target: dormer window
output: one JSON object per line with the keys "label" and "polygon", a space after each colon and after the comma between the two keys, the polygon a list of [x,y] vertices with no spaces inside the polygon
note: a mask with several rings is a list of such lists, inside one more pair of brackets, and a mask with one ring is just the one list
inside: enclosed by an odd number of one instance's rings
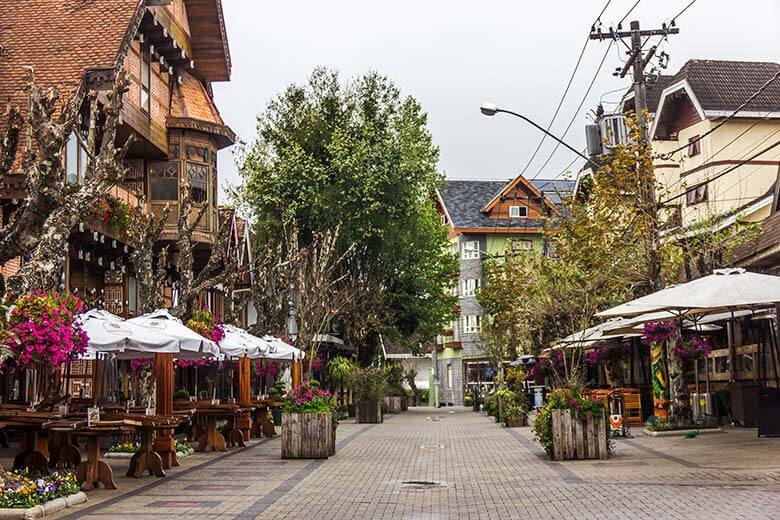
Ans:
{"label": "dormer window", "polygon": [[528,214],[528,210],[527,206],[509,206],[509,214],[510,218],[525,218]]}

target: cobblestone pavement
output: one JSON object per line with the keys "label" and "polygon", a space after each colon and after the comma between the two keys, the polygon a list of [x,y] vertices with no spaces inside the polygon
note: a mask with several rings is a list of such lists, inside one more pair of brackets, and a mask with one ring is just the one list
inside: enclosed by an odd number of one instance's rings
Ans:
{"label": "cobblestone pavement", "polygon": [[[382,425],[357,425],[348,421],[339,426],[337,455],[326,461],[279,460],[280,439],[252,442],[247,448],[222,455],[198,454],[188,457],[165,479],[117,477],[119,491],[90,491],[88,503],[50,518],[90,520],[153,519],[348,519],[352,518],[445,519],[562,518],[607,519],[780,518],[780,438],[756,439],[755,430],[729,429],[726,433],[701,435],[694,439],[640,437],[617,441],[616,455],[608,461],[551,462],[545,459],[528,428],[510,429],[500,427],[492,419],[462,408],[438,410],[418,408],[390,418]],[[123,475],[126,465],[112,462],[116,475]]]}

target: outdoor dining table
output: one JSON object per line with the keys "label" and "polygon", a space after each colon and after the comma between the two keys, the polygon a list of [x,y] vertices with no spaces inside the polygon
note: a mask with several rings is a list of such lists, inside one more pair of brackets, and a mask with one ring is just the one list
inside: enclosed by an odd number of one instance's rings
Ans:
{"label": "outdoor dining table", "polygon": [[224,419],[228,420],[228,427],[225,432],[231,440],[231,444],[243,446],[243,434],[235,427],[237,415],[241,413],[242,409],[239,405],[227,403],[213,404],[209,401],[199,401],[190,403],[195,410],[194,419],[202,419],[207,424],[198,431],[198,444],[196,451],[202,452],[207,451],[227,451],[228,447],[224,434],[217,429],[217,420]]}
{"label": "outdoor dining table", "polygon": [[0,425],[4,429],[12,429],[22,432],[23,438],[19,444],[19,448],[13,462],[13,468],[17,470],[29,468],[43,475],[49,475],[49,461],[48,431],[42,428],[44,424],[60,417],[56,412],[29,411],[21,407],[13,407],[5,406],[0,409]]}
{"label": "outdoor dining table", "polygon": [[118,489],[113,478],[113,472],[110,466],[101,459],[100,438],[130,435],[134,429],[141,425],[138,421],[129,419],[96,421],[89,425],[83,420],[68,419],[68,420],[53,421],[45,425],[45,428],[53,432],[68,432],[77,437],[85,438],[87,442],[87,460],[80,463],[76,468],[77,481],[85,491],[96,489],[101,484],[108,490]]}
{"label": "outdoor dining table", "polygon": [[138,478],[143,477],[147,471],[152,475],[158,477],[166,477],[161,456],[155,450],[154,442],[157,432],[174,428],[187,420],[186,416],[173,417],[156,415],[144,415],[128,413],[112,414],[107,419],[129,420],[139,424],[135,428],[140,438],[140,449],[132,456],[126,476]]}
{"label": "outdoor dining table", "polygon": [[257,437],[272,437],[276,436],[276,430],[272,418],[269,416],[271,407],[282,405],[277,401],[266,399],[259,399],[252,402],[256,407],[254,413],[255,420],[253,424],[253,430],[252,434]]}

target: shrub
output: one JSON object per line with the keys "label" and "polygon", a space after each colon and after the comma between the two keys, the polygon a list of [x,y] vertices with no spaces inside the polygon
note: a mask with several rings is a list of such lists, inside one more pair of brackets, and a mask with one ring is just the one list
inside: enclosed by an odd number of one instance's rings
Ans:
{"label": "shrub", "polygon": [[403,396],[405,393],[403,386],[404,375],[402,365],[393,363],[385,366],[384,374],[387,385],[387,393],[392,396]]}
{"label": "shrub", "polygon": [[357,368],[350,372],[347,383],[349,388],[353,392],[353,396],[356,401],[362,401],[366,400],[373,401],[379,401],[384,397],[387,388],[387,384],[384,371],[375,367],[367,367],[365,368]]}
{"label": "shrub", "polygon": [[179,389],[181,390],[176,391],[174,395],[174,399],[181,400],[189,400],[190,396],[189,392],[183,389]]}

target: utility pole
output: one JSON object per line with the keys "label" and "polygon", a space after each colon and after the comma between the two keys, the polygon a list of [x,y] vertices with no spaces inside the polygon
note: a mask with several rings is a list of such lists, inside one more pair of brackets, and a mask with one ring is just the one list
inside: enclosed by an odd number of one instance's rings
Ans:
{"label": "utility pole", "polygon": [[[590,39],[602,41],[630,39],[631,44],[627,53],[629,57],[624,66],[616,70],[615,75],[624,78],[631,69],[633,76],[633,87],[636,118],[641,134],[641,138],[645,146],[651,146],[647,118],[647,87],[645,69],[655,55],[657,47],[653,46],[644,54],[642,39],[680,33],[678,28],[664,24],[661,29],[641,30],[639,21],[631,21],[629,31],[614,30],[610,27],[609,32],[601,32],[600,28],[591,32]],[[648,216],[650,229],[646,245],[648,262],[647,271],[650,292],[662,288],[660,255],[659,254],[659,230],[658,205],[655,192],[655,177],[647,172],[637,172],[645,182],[639,195],[643,199],[640,204]]]}

